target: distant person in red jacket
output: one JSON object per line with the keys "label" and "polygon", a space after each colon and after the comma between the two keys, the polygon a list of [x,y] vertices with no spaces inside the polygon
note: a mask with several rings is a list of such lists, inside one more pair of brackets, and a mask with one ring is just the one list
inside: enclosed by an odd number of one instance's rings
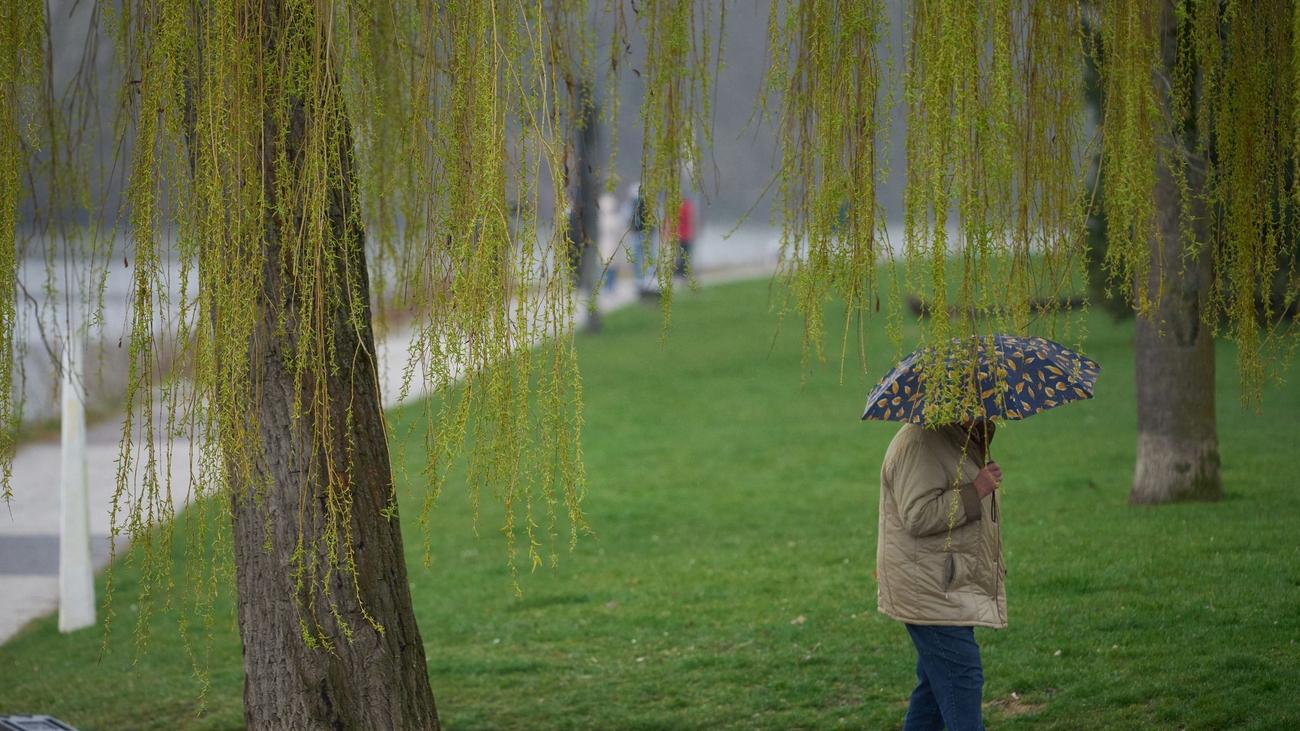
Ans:
{"label": "distant person in red jacket", "polygon": [[690,197],[683,197],[679,208],[677,225],[678,243],[678,250],[674,270],[676,276],[685,277],[695,235],[696,226],[694,205]]}

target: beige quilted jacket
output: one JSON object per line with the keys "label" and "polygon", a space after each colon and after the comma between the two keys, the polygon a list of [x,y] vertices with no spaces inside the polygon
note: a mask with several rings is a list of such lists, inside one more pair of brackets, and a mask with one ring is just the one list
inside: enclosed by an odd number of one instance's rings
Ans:
{"label": "beige quilted jacket", "polygon": [[981,465],[978,447],[968,444],[965,431],[957,426],[924,427],[906,423],[891,441],[882,464],[877,558],[878,608],[884,614],[907,624],[1006,627],[1005,571],[1002,555],[997,491],[981,500],[972,483]]}

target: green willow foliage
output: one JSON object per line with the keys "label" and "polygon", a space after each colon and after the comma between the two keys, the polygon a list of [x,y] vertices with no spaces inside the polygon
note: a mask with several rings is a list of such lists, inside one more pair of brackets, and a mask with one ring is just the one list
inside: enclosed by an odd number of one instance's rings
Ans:
{"label": "green willow foliage", "polygon": [[[1144,281],[1157,265],[1158,292],[1176,286],[1185,263],[1209,256],[1213,272],[1202,322],[1236,342],[1243,399],[1257,403],[1270,363],[1287,362],[1296,345],[1296,319],[1286,322],[1286,311],[1300,299],[1300,280],[1295,271],[1295,248],[1300,232],[1300,31],[1300,4],[1290,0],[1176,0],[1169,9],[1139,0],[1109,0],[1101,5],[1099,57],[1105,103],[1102,168],[1105,204],[1110,230],[1106,263],[1115,283]],[[1147,242],[1156,232],[1157,209],[1153,194],[1160,166],[1167,168],[1178,190],[1183,261],[1152,263]],[[1131,302],[1139,314],[1150,314],[1152,299],[1143,288],[1135,288]],[[1279,275],[1284,283],[1280,304],[1269,290]]]}
{"label": "green willow foliage", "polygon": [[[821,357],[823,306],[831,297],[840,300],[848,308],[841,350],[846,350],[850,329],[856,321],[860,337],[874,297],[878,302],[876,268],[881,255],[892,255],[884,238],[884,218],[877,203],[876,186],[886,173],[875,145],[889,114],[882,101],[882,71],[876,49],[880,45],[884,12],[880,2],[823,0],[790,4],[777,1],[769,9],[769,35],[773,48],[773,62],[768,71],[768,85],[783,94],[780,124],[782,163],[780,198],[782,221],[781,257],[793,299],[805,318],[805,353],[814,350]],[[843,59],[862,59],[862,63],[845,63]],[[866,368],[865,353],[860,353],[861,365]],[[901,312],[894,307],[895,325]]]}
{"label": "green willow foliage", "polygon": [[[31,19],[44,17],[43,3],[39,0],[14,0],[0,6],[0,154],[0,240],[15,242],[18,238],[17,219],[21,193],[21,179],[24,168],[24,145],[37,148],[32,139],[33,118],[38,112],[36,101],[44,79],[43,27]],[[16,434],[21,416],[21,404],[13,398],[16,345],[18,253],[16,245],[0,246],[0,496],[7,505],[12,496],[11,476]]]}
{"label": "green willow foliage", "polygon": [[[719,43],[715,49],[712,26],[715,12],[720,16],[719,26],[725,21],[725,5],[691,0],[644,0],[633,5],[646,42],[645,97],[640,116],[643,124],[641,198],[651,203],[647,208],[649,226],[660,230],[656,249],[651,253],[660,290],[666,327],[672,299],[673,269],[678,243],[677,234],[683,179],[697,180],[702,144],[709,145],[712,85],[723,50]],[[617,36],[610,41],[616,46],[621,42]],[[615,29],[626,27],[619,22]]]}
{"label": "green willow foliage", "polygon": [[1084,275],[1084,208],[1077,160],[1082,141],[1082,39],[1079,8],[1074,3],[964,2],[957,0],[921,0],[911,3],[903,87],[907,116],[907,173],[902,250],[904,280],[885,285],[878,281],[878,264],[897,257],[878,209],[876,185],[885,173],[877,146],[887,118],[880,58],[888,24],[879,2],[774,2],[770,34],[776,57],[768,78],[782,97],[782,198],[784,259],[796,306],[805,318],[806,343],[820,349],[822,306],[834,294],[860,326],[887,290],[889,329],[898,344],[902,330],[901,298],[905,292],[916,295],[929,316],[922,321],[921,342],[930,347],[930,372],[938,374],[927,399],[927,420],[949,420],[972,409],[975,392],[961,386],[973,377],[976,359],[957,357],[960,369],[939,366],[977,342],[971,337],[998,331],[1025,332],[1034,326],[1060,337],[1082,337],[1078,321],[1061,312],[1056,300]]}
{"label": "green willow foliage", "polygon": [[[198,4],[185,0],[140,0],[123,4],[115,29],[123,64],[137,83],[126,90],[133,150],[128,190],[134,295],[128,339],[131,369],[112,529],[129,536],[145,566],[145,611],[152,591],[170,587],[172,484],[158,476],[171,462],[169,436],[184,435],[194,444],[194,532],[189,543],[193,609],[208,623],[218,588],[230,580],[225,532],[208,533],[229,510],[230,492],[251,488],[254,499],[269,485],[255,467],[261,446],[257,420],[260,385],[247,366],[247,344],[260,327],[292,334],[293,411],[313,432],[284,437],[309,440],[328,459],[324,474],[301,475],[301,480],[325,487],[323,534],[301,533],[291,569],[300,586],[328,591],[330,575],[355,576],[350,538],[350,458],[329,449],[337,433],[351,433],[325,386],[328,364],[337,361],[332,310],[351,302],[346,328],[369,328],[354,291],[358,278],[336,237],[369,230],[370,272],[380,309],[406,313],[399,326],[414,339],[403,369],[402,397],[417,385],[437,397],[423,402],[426,463],[423,523],[456,463],[465,461],[474,504],[485,487],[501,499],[509,564],[516,572],[520,539],[530,567],[553,561],[560,518],[567,519],[570,546],[587,527],[580,505],[585,483],[581,458],[581,388],[573,342],[573,301],[563,229],[538,240],[537,180],[549,180],[553,200],[564,206],[573,85],[593,46],[579,31],[580,4],[473,0],[441,3],[292,1],[287,28],[267,28],[261,3],[237,0]],[[260,296],[269,266],[296,290],[299,309],[268,325]],[[178,261],[182,291],[169,302],[167,262]],[[349,186],[360,207],[338,211],[338,186]],[[164,356],[155,327],[162,320],[176,352]],[[288,149],[293,134],[299,159],[267,158],[267,151]],[[305,623],[304,639],[318,639]]]}
{"label": "green willow foliage", "polygon": [[569,515],[571,544],[585,525],[579,505],[583,481],[580,453],[580,385],[572,339],[572,294],[562,226],[543,242],[536,239],[537,180],[545,178],[560,209],[568,196],[564,169],[571,158],[568,123],[577,100],[574,80],[588,64],[591,42],[579,32],[582,4],[468,0],[441,4],[353,2],[341,14],[350,72],[346,83],[360,140],[365,208],[378,235],[377,291],[393,293],[390,303],[412,312],[415,341],[404,370],[403,397],[418,377],[439,398],[426,404],[426,497],[421,517],[423,524],[469,434],[469,482],[476,507],[482,486],[497,489],[504,504],[511,566],[515,567],[515,534],[524,531],[530,565],[541,565],[545,536],[555,534],[558,511]]}
{"label": "green willow foliage", "polygon": [[1153,302],[1145,289],[1125,285],[1129,282],[1146,281],[1151,265],[1148,241],[1155,233],[1155,205],[1153,193],[1155,187],[1157,162],[1161,153],[1157,146],[1157,121],[1160,116],[1159,91],[1151,81],[1161,61],[1156,33],[1160,4],[1133,2],[1111,2],[1101,16],[1104,57],[1098,59],[1102,78],[1105,112],[1101,167],[1108,232],[1105,266],[1110,280],[1126,293],[1140,316],[1150,316]]}
{"label": "green willow foliage", "polygon": [[[323,448],[350,426],[334,422],[324,374],[336,351],[332,306],[352,302],[346,328],[370,327],[351,288],[360,280],[338,237],[363,230],[377,312],[403,312],[395,323],[415,339],[405,363],[402,396],[418,386],[437,395],[424,404],[424,524],[453,467],[464,461],[475,506],[484,487],[501,499],[510,568],[554,561],[562,520],[570,546],[584,530],[581,387],[573,341],[574,302],[563,223],[542,238],[537,213],[543,189],[562,211],[570,193],[574,125],[599,59],[587,0],[289,0],[287,28],[268,28],[262,0],[126,0],[107,12],[123,72],[118,139],[130,152],[125,230],[134,285],[125,344],[131,364],[112,532],[129,536],[146,568],[141,628],[153,593],[170,589],[172,497],[173,436],[192,442],[191,604],[208,623],[219,587],[229,584],[227,532],[215,529],[238,486],[267,487],[257,472],[259,387],[248,367],[248,345],[260,327],[294,335],[287,363],[299,384],[319,384],[292,405],[314,433],[293,435]],[[1156,166],[1166,158],[1208,213],[1207,241],[1188,240],[1188,256],[1213,256],[1217,274],[1206,318],[1240,343],[1242,378],[1257,391],[1276,312],[1258,302],[1283,248],[1295,246],[1300,138],[1300,5],[1293,0],[1179,0],[1174,21],[1179,56],[1172,79],[1162,75],[1160,6],[1145,0],[1104,0],[1099,7],[1071,2],[911,0],[899,104],[907,115],[907,181],[902,242],[891,243],[878,195],[893,99],[891,65],[881,60],[891,21],[883,0],[771,0],[769,84],[779,109],[783,272],[805,327],[805,352],[822,356],[824,307],[837,300],[848,312],[842,344],[885,302],[887,328],[902,342],[904,296],[914,294],[928,314],[920,329],[936,374],[926,418],[948,420],[970,409],[972,360],[937,368],[981,335],[1000,330],[1083,339],[1081,321],[1058,302],[1082,280],[1086,257],[1082,72],[1084,53],[1097,54],[1107,99],[1101,144],[1111,236],[1106,265],[1121,286],[1142,277],[1150,262]],[[671,261],[681,190],[708,143],[725,5],[687,0],[610,1],[609,73],[615,74],[632,25],[646,36],[642,193],[660,230],[658,261]],[[28,161],[46,146],[71,145],[75,119],[34,127],[47,81],[45,5],[37,0],[7,0],[0,12],[0,236],[14,236]],[[330,572],[351,573],[348,455],[331,454],[328,474],[301,476],[326,486],[326,533],[304,536],[292,570],[301,581],[324,587]],[[16,251],[0,250],[0,455],[7,471],[20,401],[13,395]],[[300,309],[268,323],[259,297],[269,268],[294,286]],[[1100,14],[1101,47],[1089,48],[1082,27],[1086,11]],[[340,211],[332,194],[343,185],[360,204]],[[265,159],[292,137],[300,157]],[[659,266],[665,309],[671,301],[671,267]],[[881,261],[902,263],[896,281],[881,282]],[[1145,314],[1152,305],[1140,291],[1133,304]]]}

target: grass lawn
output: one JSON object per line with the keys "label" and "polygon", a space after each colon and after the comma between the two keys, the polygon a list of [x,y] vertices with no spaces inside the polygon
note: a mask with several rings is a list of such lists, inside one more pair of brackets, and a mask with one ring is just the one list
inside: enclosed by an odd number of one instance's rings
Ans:
{"label": "grass lawn", "polygon": [[[525,576],[522,600],[511,590],[496,513],[486,507],[476,538],[465,493],[450,484],[432,520],[433,568],[421,567],[417,490],[405,490],[403,507],[415,602],[438,706],[448,729],[898,729],[912,684],[914,655],[902,626],[875,613],[874,560],[879,461],[895,426],[857,421],[869,384],[892,364],[894,352],[882,336],[873,341],[871,373],[840,378],[837,362],[801,377],[798,324],[791,318],[775,341],[765,282],[716,287],[678,297],[666,344],[657,310],[634,308],[608,317],[604,333],[581,341],[587,424],[585,447],[591,489],[584,506],[599,536],[562,555],[560,567]],[[1300,497],[1293,458],[1300,446],[1300,386],[1273,386],[1260,416],[1239,406],[1232,348],[1219,348],[1219,424],[1226,498],[1222,503],[1138,508],[1126,505],[1135,447],[1132,326],[1093,313],[1087,351],[1103,364],[1098,396],[1002,429],[993,448],[1006,473],[1003,500],[1010,629],[981,631],[989,727],[1004,729],[1300,729]],[[213,680],[205,714],[194,715],[198,689],[169,611],[158,614],[148,650],[137,657],[130,627],[138,576],[125,562],[119,567],[115,627],[102,660],[99,629],[59,636],[54,617],[45,618],[0,649],[0,713],[52,713],[84,729],[233,729],[242,724],[239,645],[232,619],[220,620],[208,665]],[[398,439],[417,413],[396,412]],[[419,473],[414,437],[406,468]]]}

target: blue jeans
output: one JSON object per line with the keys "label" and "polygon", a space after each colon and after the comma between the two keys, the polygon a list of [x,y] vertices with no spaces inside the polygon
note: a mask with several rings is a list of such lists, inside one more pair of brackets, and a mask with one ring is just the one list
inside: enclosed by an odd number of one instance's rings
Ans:
{"label": "blue jeans", "polygon": [[982,666],[972,627],[929,626],[905,624],[918,653],[917,670],[918,684],[912,693],[902,731],[983,731],[981,703],[983,680]]}

